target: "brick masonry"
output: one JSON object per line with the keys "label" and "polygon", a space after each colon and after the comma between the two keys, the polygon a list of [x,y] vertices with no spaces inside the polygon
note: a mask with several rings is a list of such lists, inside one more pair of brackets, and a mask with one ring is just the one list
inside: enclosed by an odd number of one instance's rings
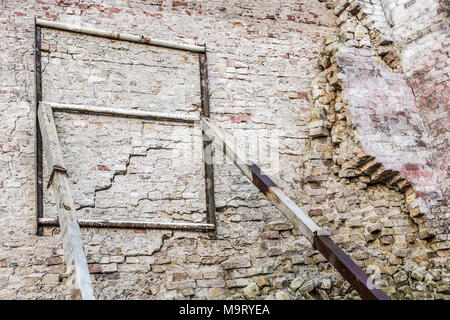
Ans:
{"label": "brick masonry", "polygon": [[[387,171],[430,170],[435,173],[434,164],[426,161],[436,148],[418,143],[430,135],[419,124],[424,110],[412,95],[401,69],[411,82],[396,28],[396,11],[391,7],[394,26],[386,22],[381,5],[368,6],[375,1],[366,1],[358,6],[344,1],[229,1],[226,6],[221,1],[101,1],[64,2],[41,0],[31,3],[27,1],[2,1],[0,15],[0,58],[2,62],[0,102],[4,123],[0,131],[0,297],[9,299],[68,298],[59,228],[45,228],[43,237],[35,237],[34,166],[33,16],[52,20],[194,44],[207,42],[212,119],[245,142],[270,140],[274,132],[279,133],[277,159],[261,158],[259,163],[279,185],[320,225],[332,230],[334,240],[394,298],[448,298],[448,233],[438,223],[449,223],[445,203],[436,202],[429,215],[423,212],[415,216],[407,197],[423,187],[427,194],[436,190],[436,180],[416,182],[407,175],[389,185],[384,172],[360,173],[361,166],[377,160],[371,169],[384,167]],[[199,232],[107,229],[82,229],[84,245],[97,299],[256,298],[297,299],[358,299],[357,294],[259,192],[235,168],[216,151],[215,177],[218,230],[216,239]],[[205,219],[199,128],[142,121],[54,113],[80,216],[144,218],[155,220],[201,222]],[[54,101],[179,113],[197,113],[199,104],[196,55],[46,30],[43,47],[44,98]],[[363,72],[375,74],[363,79],[387,89],[365,111],[360,82]],[[51,191],[46,196],[46,216],[53,216]],[[385,100],[399,108],[396,116],[384,105]],[[379,149],[378,142],[389,142],[390,149]],[[358,69],[345,65],[353,58]],[[396,131],[387,131],[385,120],[391,124]],[[387,150],[400,160],[386,158]],[[397,89],[404,93],[404,100],[396,93]]]}

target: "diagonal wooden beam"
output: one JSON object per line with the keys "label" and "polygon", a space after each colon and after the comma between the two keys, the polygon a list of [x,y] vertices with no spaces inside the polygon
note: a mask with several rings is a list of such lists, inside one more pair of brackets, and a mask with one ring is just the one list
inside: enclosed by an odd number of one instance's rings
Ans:
{"label": "diagonal wooden beam", "polygon": [[314,243],[314,234],[325,234],[325,232],[306,214],[265,174],[261,170],[256,164],[250,163],[244,155],[240,153],[232,140],[225,132],[209,119],[202,116],[201,121],[202,130],[234,163],[251,182],[288,218],[311,243]]}
{"label": "diagonal wooden beam", "polygon": [[376,288],[364,271],[343,251],[338,246],[329,236],[329,234],[316,225],[314,221],[307,215],[266,175],[262,171],[257,165],[249,162],[244,155],[240,153],[237,147],[226,133],[208,118],[201,117],[201,127],[204,132],[234,163],[242,172],[293,224],[311,243],[315,249],[319,250],[323,255],[336,269],[352,286],[360,295],[364,299],[373,300],[391,300],[382,290]]}
{"label": "diagonal wooden beam", "polygon": [[41,102],[38,109],[38,115],[39,125],[42,133],[43,147],[47,160],[49,168],[52,172],[50,183],[53,188],[61,232],[67,273],[68,277],[67,284],[72,291],[74,298],[80,298],[88,300],[94,300],[94,295],[90,275],[84,251],[83,246],[80,228],[77,219],[69,182],[65,168],[60,145],[56,130],[51,107],[47,104]]}

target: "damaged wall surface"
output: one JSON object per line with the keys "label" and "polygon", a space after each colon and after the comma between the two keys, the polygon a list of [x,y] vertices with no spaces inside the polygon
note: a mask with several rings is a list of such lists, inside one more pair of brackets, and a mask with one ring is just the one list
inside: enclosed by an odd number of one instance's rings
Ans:
{"label": "damaged wall surface", "polygon": [[[343,0],[288,1],[202,1],[81,1],[74,3],[48,0],[0,2],[0,62],[0,108],[4,124],[0,131],[0,299],[69,299],[59,227],[45,227],[43,236],[36,236],[34,156],[34,17],[197,45],[207,44],[211,119],[236,137],[240,146],[318,225],[331,231],[333,239],[367,272],[378,286],[395,299],[449,299],[448,227],[448,115],[448,66],[448,12],[443,1]],[[82,228],[82,236],[96,299],[228,299],[360,299],[357,293],[308,242],[220,152],[215,153],[214,164],[217,234],[175,230],[111,229]],[[205,185],[201,130],[197,125],[53,112],[79,218],[121,218],[151,221],[202,223],[206,221]],[[198,55],[170,49],[118,41],[43,28],[42,57],[43,101],[162,112],[180,115],[197,115],[201,109]],[[45,217],[56,217],[52,188],[45,190]],[[406,18],[418,14],[425,17],[411,25]],[[49,179],[49,170],[45,167],[44,182]]]}

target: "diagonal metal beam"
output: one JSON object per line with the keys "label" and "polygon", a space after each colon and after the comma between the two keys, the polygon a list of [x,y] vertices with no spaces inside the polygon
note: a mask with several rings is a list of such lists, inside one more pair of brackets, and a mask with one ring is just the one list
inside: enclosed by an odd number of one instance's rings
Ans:
{"label": "diagonal metal beam", "polygon": [[64,168],[64,163],[54,121],[51,107],[44,103],[40,103],[38,109],[38,118],[43,140],[43,148],[48,162],[48,166],[52,173],[51,181],[50,182],[54,192],[63,245],[66,268],[68,278],[67,283],[73,294],[73,298],[81,298],[87,300],[94,300],[94,295],[90,275],[83,246],[80,228],[77,219],[73,200],[70,189],[70,184]]}
{"label": "diagonal metal beam", "polygon": [[329,236],[315,236],[313,246],[322,253],[322,254],[351,285],[360,295],[364,300],[391,300],[382,290],[375,288],[366,273],[343,251],[337,245]]}
{"label": "diagonal metal beam", "polygon": [[244,155],[240,153],[231,138],[214,123],[209,119],[202,116],[201,121],[202,129],[205,133],[234,163],[242,172],[260,191],[264,193],[267,198],[290,220],[312,244],[314,240],[315,233],[324,234],[324,231],[306,214],[265,174],[261,170],[257,165],[250,163]]}
{"label": "diagonal metal beam", "polygon": [[363,299],[390,300],[390,298],[381,290],[375,287],[362,269],[343,251],[338,246],[329,236],[326,232],[316,225],[314,221],[307,215],[266,175],[262,171],[257,165],[249,162],[244,155],[240,153],[230,137],[220,128],[208,118],[201,117],[201,123],[202,129],[205,133],[234,163],[242,172],[293,224],[311,243],[315,249],[319,250],[324,256],[336,269],[352,286],[360,295]]}
{"label": "diagonal metal beam", "polygon": [[138,43],[169,48],[179,50],[194,52],[204,52],[206,51],[204,46],[190,45],[188,44],[178,43],[171,41],[156,39],[148,37],[108,31],[86,27],[66,24],[54,21],[45,20],[41,19],[36,19],[36,25],[42,27],[76,33],[89,35],[107,38],[115,40],[119,40]]}

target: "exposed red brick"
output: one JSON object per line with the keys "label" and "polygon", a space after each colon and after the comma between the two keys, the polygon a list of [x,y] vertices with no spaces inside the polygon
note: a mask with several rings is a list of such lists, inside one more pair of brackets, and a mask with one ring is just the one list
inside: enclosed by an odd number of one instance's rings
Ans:
{"label": "exposed red brick", "polygon": [[407,171],[414,170],[419,170],[420,168],[420,166],[416,164],[405,164],[403,168],[405,169],[403,170],[409,170]]}
{"label": "exposed red brick", "polygon": [[97,168],[99,171],[111,171],[109,168],[103,165],[98,165]]}
{"label": "exposed red brick", "polygon": [[308,99],[308,94],[305,92],[298,92],[297,95],[298,93],[298,98],[301,99]]}
{"label": "exposed red brick", "polygon": [[92,273],[101,273],[102,271],[102,270],[101,266],[97,265],[89,265],[89,272]]}
{"label": "exposed red brick", "polygon": [[320,209],[314,209],[309,211],[309,216],[321,216],[322,214],[322,210]]}
{"label": "exposed red brick", "polygon": [[250,120],[251,118],[251,114],[242,114],[238,115],[231,115],[229,119],[233,122],[237,123],[238,122],[245,122]]}
{"label": "exposed red brick", "polygon": [[46,264],[49,265],[58,265],[62,263],[62,261],[61,257],[57,256],[52,256],[54,257],[50,257],[46,259]]}
{"label": "exposed red brick", "polygon": [[57,19],[57,15],[51,14],[47,12],[46,11],[45,16],[46,18],[53,19]]}
{"label": "exposed red brick", "polygon": [[109,12],[114,13],[119,13],[122,11],[120,9],[116,8],[111,8],[110,7]]}
{"label": "exposed red brick", "polygon": [[187,2],[177,1],[173,1],[172,4],[172,6],[176,7],[178,6],[182,6],[187,7],[188,5],[188,3]]}

